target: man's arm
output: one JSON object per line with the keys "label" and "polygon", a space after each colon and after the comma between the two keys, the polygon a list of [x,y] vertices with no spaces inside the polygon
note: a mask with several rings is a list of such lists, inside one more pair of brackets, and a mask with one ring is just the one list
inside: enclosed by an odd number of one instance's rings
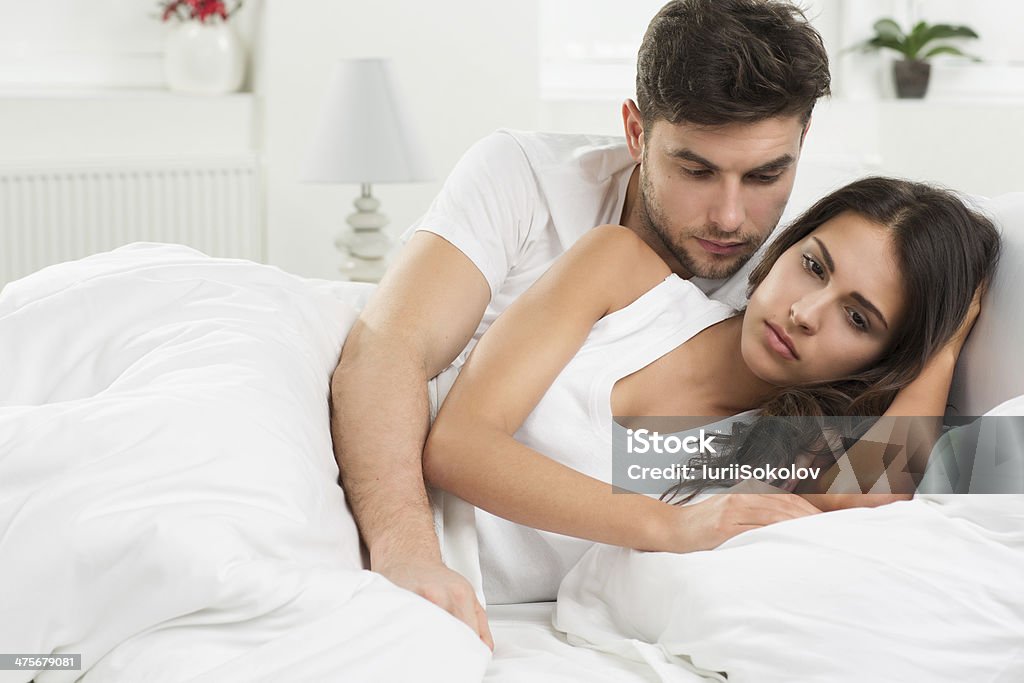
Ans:
{"label": "man's arm", "polygon": [[370,555],[371,567],[402,587],[422,595],[469,625],[493,648],[484,612],[467,580],[443,565],[422,475],[422,451],[430,423],[426,382],[450,364],[470,340],[489,301],[490,289],[483,275],[461,251],[439,236],[420,231],[411,238],[350,331],[331,382],[331,427],[335,453],[348,499]]}

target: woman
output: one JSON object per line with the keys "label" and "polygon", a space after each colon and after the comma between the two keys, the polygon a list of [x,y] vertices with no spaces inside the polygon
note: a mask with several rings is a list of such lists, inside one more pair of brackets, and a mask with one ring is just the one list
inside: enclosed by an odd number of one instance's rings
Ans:
{"label": "woman", "polygon": [[494,324],[475,349],[439,412],[424,451],[424,470],[428,481],[489,512],[476,514],[484,587],[490,602],[552,599],[562,576],[593,541],[645,550],[681,552],[711,548],[745,530],[819,511],[795,494],[719,496],[683,508],[643,496],[614,494],[609,484],[612,415],[726,416],[756,408],[765,415],[942,415],[959,350],[976,313],[976,294],[994,270],[999,248],[998,235],[989,221],[971,212],[952,194],[917,183],[871,177],[848,185],[818,202],[775,240],[751,278],[750,305],[739,316],[676,276],[646,244],[625,228],[602,225],[576,244]]}

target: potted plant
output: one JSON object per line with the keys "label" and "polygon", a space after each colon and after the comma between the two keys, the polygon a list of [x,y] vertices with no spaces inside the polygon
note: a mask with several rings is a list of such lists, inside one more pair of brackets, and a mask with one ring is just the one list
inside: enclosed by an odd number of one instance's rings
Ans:
{"label": "potted plant", "polygon": [[954,38],[979,38],[978,34],[969,27],[944,24],[929,24],[923,21],[919,22],[907,33],[892,18],[882,18],[873,25],[875,36],[856,46],[865,51],[892,49],[904,57],[893,63],[894,79],[898,98],[923,98],[927,90],[930,77],[931,65],[927,60],[937,55],[948,54],[966,57],[979,62],[976,57],[963,53],[959,48],[948,44],[934,44],[934,42]]}

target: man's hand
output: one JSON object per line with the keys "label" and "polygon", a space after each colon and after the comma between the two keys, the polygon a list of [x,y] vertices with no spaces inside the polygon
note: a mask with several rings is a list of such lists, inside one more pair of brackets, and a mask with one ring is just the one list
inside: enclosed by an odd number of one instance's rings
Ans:
{"label": "man's hand", "polygon": [[374,570],[380,573],[396,585],[417,594],[445,610],[469,626],[493,652],[494,646],[485,611],[477,599],[472,587],[466,579],[439,562],[418,562],[409,560],[386,566],[375,566]]}

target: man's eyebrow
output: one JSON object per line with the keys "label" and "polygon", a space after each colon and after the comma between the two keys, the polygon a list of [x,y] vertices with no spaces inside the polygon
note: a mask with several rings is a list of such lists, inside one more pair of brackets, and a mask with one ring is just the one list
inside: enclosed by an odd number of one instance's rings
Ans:
{"label": "man's eyebrow", "polygon": [[[866,309],[878,318],[887,329],[889,328],[888,324],[884,316],[879,309],[866,298],[858,292],[854,292],[850,295]],[[823,259],[828,270],[831,274],[835,272],[835,264],[829,251],[821,240],[812,236],[812,238],[818,246],[822,254]]]}
{"label": "man's eyebrow", "polygon": [[711,170],[716,171],[720,170],[718,166],[710,161],[688,149],[674,149],[669,152],[669,156],[679,159],[685,160],[700,164]]}
{"label": "man's eyebrow", "polygon": [[762,165],[750,170],[749,173],[760,173],[787,168],[795,162],[795,158],[789,154],[785,154]]}
{"label": "man's eyebrow", "polygon": [[[720,170],[718,166],[712,162],[691,150],[685,148],[672,150],[668,153],[671,157],[697,163],[713,171]],[[790,154],[785,154],[747,171],[746,173],[762,173],[787,168],[795,162],[795,157]]]}

